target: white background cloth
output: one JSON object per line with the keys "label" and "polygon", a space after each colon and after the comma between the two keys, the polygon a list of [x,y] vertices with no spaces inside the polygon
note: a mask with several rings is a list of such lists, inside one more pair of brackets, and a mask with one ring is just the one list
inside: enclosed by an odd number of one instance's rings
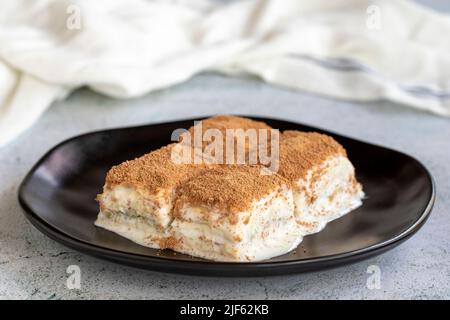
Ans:
{"label": "white background cloth", "polygon": [[450,18],[430,11],[404,0],[333,0],[242,0],[226,4],[201,0],[56,0],[16,0],[0,2],[0,146],[5,144],[32,125],[54,100],[63,98],[75,88],[87,86],[96,91],[117,98],[134,97],[187,80],[198,72],[212,70],[232,75],[242,73],[255,74],[270,83],[342,99],[366,101],[371,100],[386,99],[446,116],[450,115]]}

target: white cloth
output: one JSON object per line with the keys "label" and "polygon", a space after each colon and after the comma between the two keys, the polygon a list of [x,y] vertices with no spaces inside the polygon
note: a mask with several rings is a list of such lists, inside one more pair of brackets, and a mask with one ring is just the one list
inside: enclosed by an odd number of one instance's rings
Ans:
{"label": "white cloth", "polygon": [[0,2],[0,146],[8,142],[33,124],[54,100],[65,97],[73,89],[82,86],[113,97],[124,98],[134,97],[184,81],[200,71],[211,70],[232,75],[242,73],[255,74],[270,83],[343,99],[364,101],[386,99],[450,117],[450,18],[431,11],[405,0],[242,0],[229,3],[202,0],[15,0]]}

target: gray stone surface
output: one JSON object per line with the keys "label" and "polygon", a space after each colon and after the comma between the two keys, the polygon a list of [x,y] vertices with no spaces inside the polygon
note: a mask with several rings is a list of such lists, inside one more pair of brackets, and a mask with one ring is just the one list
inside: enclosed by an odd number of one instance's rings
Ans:
{"label": "gray stone surface", "polygon": [[[184,84],[137,99],[124,101],[112,100],[85,90],[78,91],[64,102],[55,103],[34,127],[8,146],[0,150],[0,298],[51,299],[85,298],[90,299],[130,298],[175,299],[196,298],[207,299],[351,299],[450,298],[450,119],[441,118],[387,102],[367,103],[342,102],[269,86],[254,79],[233,79],[215,75],[201,75]],[[274,116],[321,127],[347,135],[407,152],[422,161],[431,171],[437,182],[437,201],[430,219],[414,237],[395,249],[375,258],[336,269],[307,274],[250,279],[205,278],[158,273],[131,268],[96,259],[73,251],[49,239],[38,231],[25,219],[17,202],[17,188],[27,171],[48,149],[65,138],[92,130],[157,122],[213,114],[218,112]],[[66,285],[68,266],[74,264],[81,268],[81,290],[69,290]],[[366,269],[371,265],[377,265],[381,271],[381,289],[368,290],[366,283],[369,276]],[[438,0],[420,2],[448,12],[450,5]]]}

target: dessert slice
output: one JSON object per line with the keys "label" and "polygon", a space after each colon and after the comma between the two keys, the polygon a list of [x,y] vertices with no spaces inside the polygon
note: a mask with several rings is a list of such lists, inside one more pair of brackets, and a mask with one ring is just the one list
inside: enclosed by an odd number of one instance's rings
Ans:
{"label": "dessert slice", "polygon": [[292,193],[287,181],[278,175],[261,175],[261,166],[232,166],[226,165],[213,168],[187,181],[180,187],[174,210],[174,220],[171,226],[172,241],[169,247],[173,250],[199,257],[219,261],[258,261],[287,253],[298,246],[302,239],[294,215],[294,207]]}
{"label": "dessert slice", "polygon": [[218,115],[197,122],[194,126],[190,127],[188,131],[182,134],[182,140],[181,144],[194,148],[196,155],[202,155],[196,159],[196,163],[233,164],[260,164],[262,159],[260,158],[259,149],[264,148],[265,154],[270,153],[270,149],[271,143],[278,131],[270,127],[266,123],[236,116],[224,115]]}
{"label": "dessert slice", "polygon": [[292,186],[295,205],[295,215],[303,235],[315,233],[323,229],[327,223],[342,216],[361,205],[364,194],[361,185],[356,181],[354,168],[347,156],[345,149],[331,137],[322,134],[296,131],[285,131],[282,135],[280,145],[280,163],[278,173],[290,181]]}
{"label": "dessert slice", "polygon": [[112,168],[108,173],[102,194],[97,197],[100,205],[100,212],[96,220],[95,225],[117,233],[139,244],[155,248],[161,248],[160,244],[167,236],[167,229],[173,219],[172,211],[176,188],[184,181],[197,174],[205,167],[201,165],[177,164],[172,158],[172,150],[175,144],[171,144],[134,160],[125,162]]}

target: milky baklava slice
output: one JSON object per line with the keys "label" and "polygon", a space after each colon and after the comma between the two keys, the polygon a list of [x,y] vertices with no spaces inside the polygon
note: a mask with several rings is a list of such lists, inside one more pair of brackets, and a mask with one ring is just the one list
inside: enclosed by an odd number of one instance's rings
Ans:
{"label": "milky baklava slice", "polygon": [[220,166],[207,171],[187,181],[180,187],[174,210],[174,220],[171,226],[172,241],[171,248],[177,251],[195,256],[218,261],[257,261],[285,254],[298,246],[302,239],[294,215],[294,206],[292,193],[288,182],[283,178],[277,175],[261,175],[261,166]]}
{"label": "milky baklava slice", "polygon": [[281,135],[280,148],[280,163],[278,173],[290,181],[292,186],[295,205],[295,216],[303,234],[305,235],[317,232],[323,229],[327,223],[342,216],[361,205],[364,195],[361,185],[355,178],[355,170],[348,158],[344,148],[332,138],[326,135],[312,132],[286,131]]}

